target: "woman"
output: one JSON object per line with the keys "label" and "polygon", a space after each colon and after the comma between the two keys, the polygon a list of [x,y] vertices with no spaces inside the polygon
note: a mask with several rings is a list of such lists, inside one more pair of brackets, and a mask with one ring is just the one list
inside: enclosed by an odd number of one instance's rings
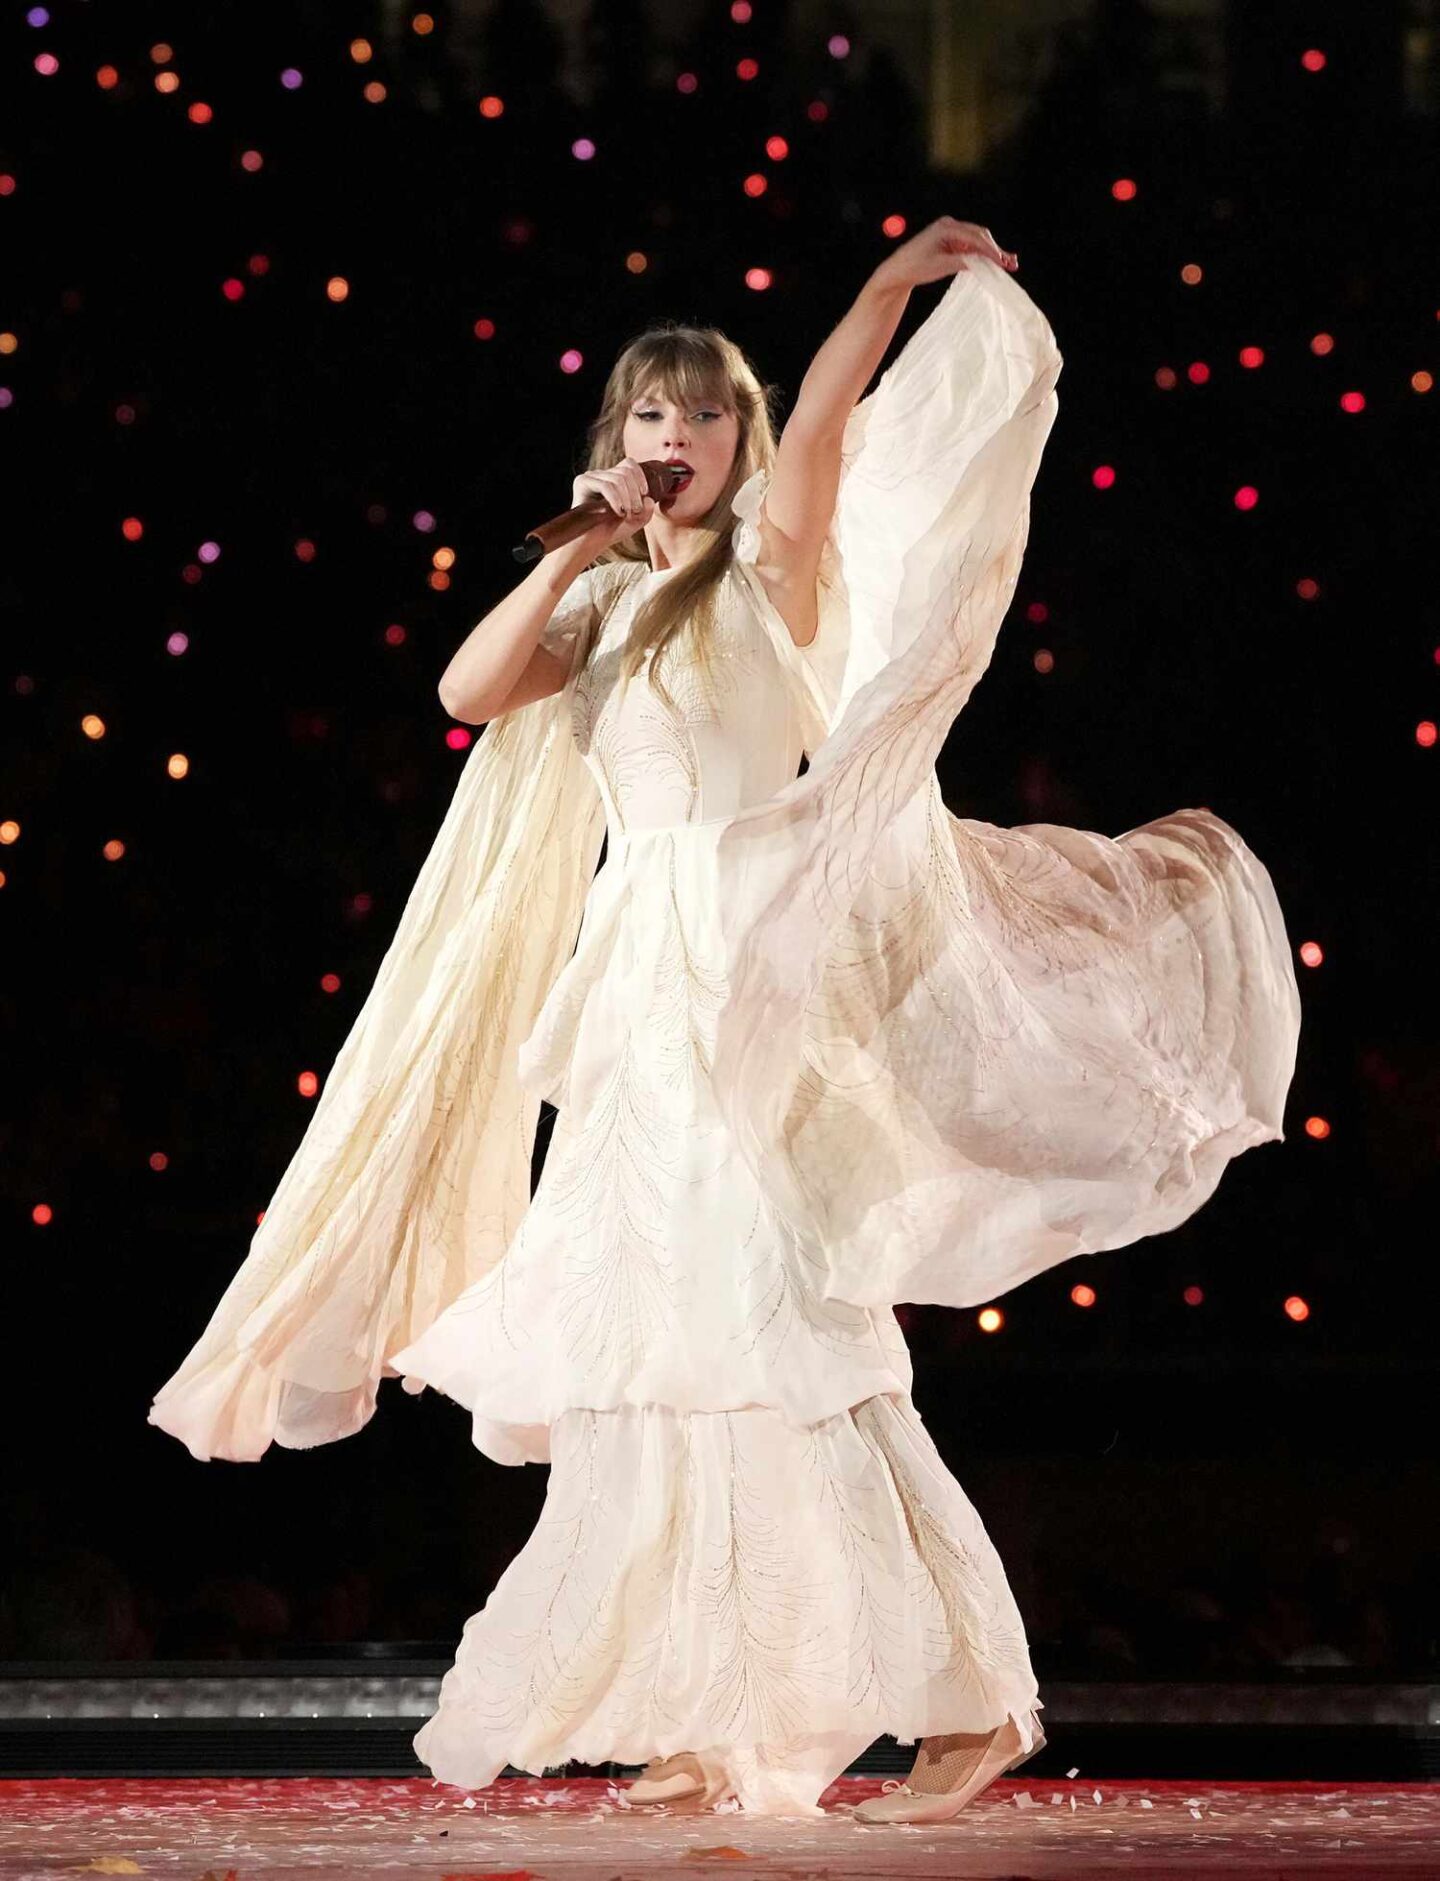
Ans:
{"label": "woman", "polygon": [[[1191,809],[1111,839],[1048,825],[1005,831],[946,811],[933,770],[941,741],[987,663],[1017,576],[1061,359],[987,231],[943,217],[887,258],[813,362],[777,445],[762,388],[736,347],[711,330],[656,329],[619,356],[574,494],[599,493],[613,515],[536,566],[460,647],[441,684],[452,713],[492,725],[471,758],[374,987],[252,1247],[204,1337],[150,1414],[201,1457],[328,1441],[365,1421],[382,1374],[442,1390],[470,1410],[476,1445],[498,1461],[552,1466],[542,1519],[465,1632],[417,1751],[439,1778],[476,1789],[504,1768],[652,1760],[629,1800],[801,1814],[878,1734],[923,1741],[908,1784],[856,1812],[875,1821],[949,1816],[1044,1743],[1023,1627],[994,1547],[916,1414],[897,1301],[978,1304],[1075,1253],[1120,1245],[1185,1220],[1243,1148],[1278,1137],[1299,1027],[1293,966],[1268,874],[1226,823]],[[950,288],[868,400],[857,405],[915,286],[950,275]],[[538,1189],[528,1198],[528,1155],[541,1097],[559,1113]],[[642,460],[684,461],[690,481],[657,505],[644,492]]]}

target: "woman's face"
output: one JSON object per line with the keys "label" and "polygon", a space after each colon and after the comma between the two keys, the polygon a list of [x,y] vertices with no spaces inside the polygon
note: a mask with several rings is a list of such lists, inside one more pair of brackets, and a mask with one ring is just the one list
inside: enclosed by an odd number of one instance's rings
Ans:
{"label": "woman's face", "polygon": [[715,400],[702,399],[689,409],[661,396],[641,395],[631,401],[623,431],[623,454],[637,461],[678,459],[690,466],[694,476],[659,504],[660,513],[678,523],[698,521],[716,502],[730,475],[739,439],[739,416]]}

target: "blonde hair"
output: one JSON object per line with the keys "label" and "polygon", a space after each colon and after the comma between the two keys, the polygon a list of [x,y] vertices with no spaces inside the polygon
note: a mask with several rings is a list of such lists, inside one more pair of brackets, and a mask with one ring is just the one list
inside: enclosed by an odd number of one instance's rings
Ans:
{"label": "blonde hair", "polygon": [[[589,428],[588,471],[611,467],[624,456],[623,432],[632,402],[643,393],[658,393],[687,408],[709,399],[738,417],[738,435],[731,473],[710,511],[697,524],[703,548],[646,599],[631,624],[620,668],[621,682],[628,682],[650,651],[650,681],[668,704],[674,705],[656,670],[661,653],[686,629],[706,681],[711,674],[710,643],[716,594],[732,559],[733,495],[756,471],[773,469],[777,446],[773,406],[778,388],[763,384],[743,351],[718,329],[667,322],[647,329],[622,348],[606,382],[600,412]],[[643,533],[637,532],[604,550],[595,565],[619,562],[650,566]],[[630,578],[621,577],[604,611],[607,615]]]}

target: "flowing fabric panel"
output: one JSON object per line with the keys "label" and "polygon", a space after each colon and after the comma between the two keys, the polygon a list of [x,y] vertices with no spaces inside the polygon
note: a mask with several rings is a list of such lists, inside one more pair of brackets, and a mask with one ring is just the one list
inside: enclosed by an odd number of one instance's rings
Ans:
{"label": "flowing fabric panel", "polygon": [[[1300,1008],[1287,936],[1268,872],[1233,829],[1205,809],[1183,810],[1115,838],[1040,823],[1007,830],[947,812],[933,768],[943,740],[991,658],[1028,540],[1031,489],[1056,411],[1060,357],[1046,319],[1005,271],[978,258],[959,276],[848,424],[816,643],[804,651],[774,632],[797,685],[830,720],[803,778],[728,826],[717,849],[731,996],[719,1019],[713,1077],[717,1099],[757,1177],[808,1250],[828,1267],[827,1296],[869,1305],[907,1301],[977,1305],[1073,1254],[1122,1245],[1179,1224],[1210,1195],[1228,1158],[1277,1137],[1296,1054]],[[737,514],[754,519],[764,481],[737,499]],[[736,552],[754,562],[756,532],[742,524]]]}
{"label": "flowing fabric panel", "polygon": [[[518,1049],[573,946],[605,826],[598,791],[573,742],[568,689],[493,721],[472,749],[368,997],[331,1069],[313,1116],[237,1271],[197,1345],[156,1397],[147,1420],[178,1437],[197,1458],[254,1459],[272,1442],[300,1449],[349,1435],[370,1418],[388,1354],[404,1346],[504,1255],[528,1205],[538,1102],[517,1080]],[[567,617],[590,605],[588,585],[565,598]]]}

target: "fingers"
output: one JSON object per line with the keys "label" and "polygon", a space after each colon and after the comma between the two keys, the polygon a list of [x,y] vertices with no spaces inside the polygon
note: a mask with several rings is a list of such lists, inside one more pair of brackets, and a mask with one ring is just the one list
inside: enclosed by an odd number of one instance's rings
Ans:
{"label": "fingers", "polygon": [[1012,271],[1018,266],[1018,256],[1011,251],[1007,251],[997,242],[989,229],[980,225],[962,222],[950,217],[942,217],[938,220],[949,229],[971,239],[973,251],[984,254],[998,265]]}
{"label": "fingers", "polygon": [[612,469],[596,474],[604,482],[607,499],[620,516],[633,516],[640,514],[649,498],[645,474],[636,461],[627,457]]}

